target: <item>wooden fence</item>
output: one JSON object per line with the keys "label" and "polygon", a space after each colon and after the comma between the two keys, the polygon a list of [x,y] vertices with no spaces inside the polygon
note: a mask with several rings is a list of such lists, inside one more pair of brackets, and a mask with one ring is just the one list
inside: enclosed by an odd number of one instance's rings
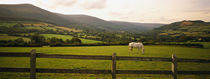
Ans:
{"label": "wooden fence", "polygon": [[[0,72],[30,72],[30,78],[32,79],[36,79],[36,73],[72,73],[91,74],[112,74],[112,79],[116,79],[116,74],[170,74],[173,76],[170,78],[175,79],[177,79],[177,74],[210,74],[210,71],[178,71],[177,68],[177,62],[189,62],[206,63],[210,63],[210,60],[208,59],[193,59],[177,58],[173,53],[172,58],[153,57],[139,57],[121,56],[116,56],[116,53],[112,53],[114,54],[111,56],[90,55],[66,55],[54,54],[50,54],[36,53],[36,50],[32,50],[29,54],[29,52],[0,52],[0,57],[30,57],[30,68],[16,68],[0,67]],[[56,69],[40,68],[36,68],[36,58],[52,58],[71,59],[81,59],[100,60],[112,60],[112,70],[86,70],[68,69]],[[122,70],[116,69],[116,64],[117,60],[126,60],[145,61],[159,61],[168,62],[172,62],[172,67],[171,71],[155,70]]]}

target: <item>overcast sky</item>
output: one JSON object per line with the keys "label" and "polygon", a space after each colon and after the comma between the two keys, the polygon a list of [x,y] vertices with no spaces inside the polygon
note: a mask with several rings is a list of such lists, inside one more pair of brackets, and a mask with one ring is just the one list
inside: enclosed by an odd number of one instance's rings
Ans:
{"label": "overcast sky", "polygon": [[152,23],[169,23],[177,21],[186,20],[199,20],[210,21],[210,0],[0,0],[0,4],[14,4],[29,3],[52,12],[55,12],[65,14],[82,14],[94,16],[105,20],[110,20],[127,21],[131,22]]}

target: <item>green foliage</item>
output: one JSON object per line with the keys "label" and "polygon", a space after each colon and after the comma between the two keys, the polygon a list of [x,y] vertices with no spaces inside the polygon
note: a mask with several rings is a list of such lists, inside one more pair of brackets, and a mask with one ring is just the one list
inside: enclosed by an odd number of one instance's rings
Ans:
{"label": "green foliage", "polygon": [[20,43],[24,43],[24,42],[23,38],[19,38],[13,41],[16,41],[14,42]]}
{"label": "green foliage", "polygon": [[25,26],[21,23],[18,23],[12,27],[16,28],[20,28]]}
{"label": "green foliage", "polygon": [[82,43],[80,39],[76,37],[75,37],[70,40],[72,44],[79,45]]}
{"label": "green foliage", "polygon": [[38,34],[34,34],[36,35],[33,35],[29,38],[31,38],[31,43],[40,44],[44,44],[46,39],[45,38],[45,37]]}

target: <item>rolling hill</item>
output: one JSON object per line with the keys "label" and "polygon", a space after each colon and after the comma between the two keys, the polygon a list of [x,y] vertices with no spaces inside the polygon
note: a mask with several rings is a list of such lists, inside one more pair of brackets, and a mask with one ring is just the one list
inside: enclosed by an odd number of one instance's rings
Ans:
{"label": "rolling hill", "polygon": [[[98,30],[113,31],[122,31],[126,29],[123,29],[124,26],[119,25],[111,23],[111,22],[103,20],[99,18],[91,16],[85,15],[68,15],[58,14],[57,12],[57,16],[58,15],[61,17],[66,19],[71,22],[72,22],[76,23],[72,25],[75,26],[80,29],[84,29],[87,30],[85,29],[92,30]],[[71,28],[71,25],[70,26]]]}
{"label": "rolling hill", "polygon": [[[209,41],[210,39],[210,22],[206,22],[199,20],[192,21],[190,20],[183,20],[185,21],[176,22],[166,25],[162,26],[151,31],[149,31],[154,33],[153,34],[155,33],[158,38],[163,40],[167,38],[168,40],[181,41],[189,41],[187,40],[196,41]],[[149,33],[151,34],[153,33]]]}
{"label": "rolling hill", "polygon": [[152,29],[152,28],[161,26],[163,24],[156,24],[132,23],[107,21],[96,17],[85,15],[67,15],[56,13],[51,12],[40,8],[30,4],[1,4],[0,7],[0,20],[3,21],[25,21],[40,22],[44,22],[56,25],[68,27],[73,28],[77,28],[83,30],[97,30],[101,31],[118,32],[124,31],[131,32],[139,32]]}
{"label": "rolling hill", "polygon": [[151,29],[159,27],[165,24],[151,23],[139,23],[131,22],[115,21],[107,21],[96,17],[85,15],[67,15],[57,14],[60,16],[67,19],[72,22],[79,24],[83,24],[84,25],[85,23],[86,27],[86,28],[99,29],[107,30],[112,31],[121,31],[134,32],[138,33],[144,31],[153,30]]}
{"label": "rolling hill", "polygon": [[30,4],[21,4],[13,5],[1,4],[0,7],[0,20],[7,21],[32,21],[45,22],[58,25],[67,25],[71,23],[68,20],[64,19],[53,13],[48,11],[35,6]]}
{"label": "rolling hill", "polygon": [[127,26],[123,28],[130,29],[131,29],[135,31],[135,32],[142,31],[146,31],[151,30],[155,28],[157,28],[166,24],[154,23],[142,23],[130,22],[116,21],[109,21],[115,24],[122,25],[123,26]]}

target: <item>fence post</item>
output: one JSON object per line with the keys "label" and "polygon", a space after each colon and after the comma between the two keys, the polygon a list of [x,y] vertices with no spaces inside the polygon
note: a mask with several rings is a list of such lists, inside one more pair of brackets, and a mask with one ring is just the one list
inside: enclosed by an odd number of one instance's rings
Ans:
{"label": "fence post", "polygon": [[113,53],[112,58],[112,79],[116,79],[116,53]]}
{"label": "fence post", "polygon": [[36,50],[34,48],[31,52],[30,57],[30,79],[36,79]]}
{"label": "fence post", "polygon": [[177,79],[177,58],[175,54],[172,54],[172,79]]}

